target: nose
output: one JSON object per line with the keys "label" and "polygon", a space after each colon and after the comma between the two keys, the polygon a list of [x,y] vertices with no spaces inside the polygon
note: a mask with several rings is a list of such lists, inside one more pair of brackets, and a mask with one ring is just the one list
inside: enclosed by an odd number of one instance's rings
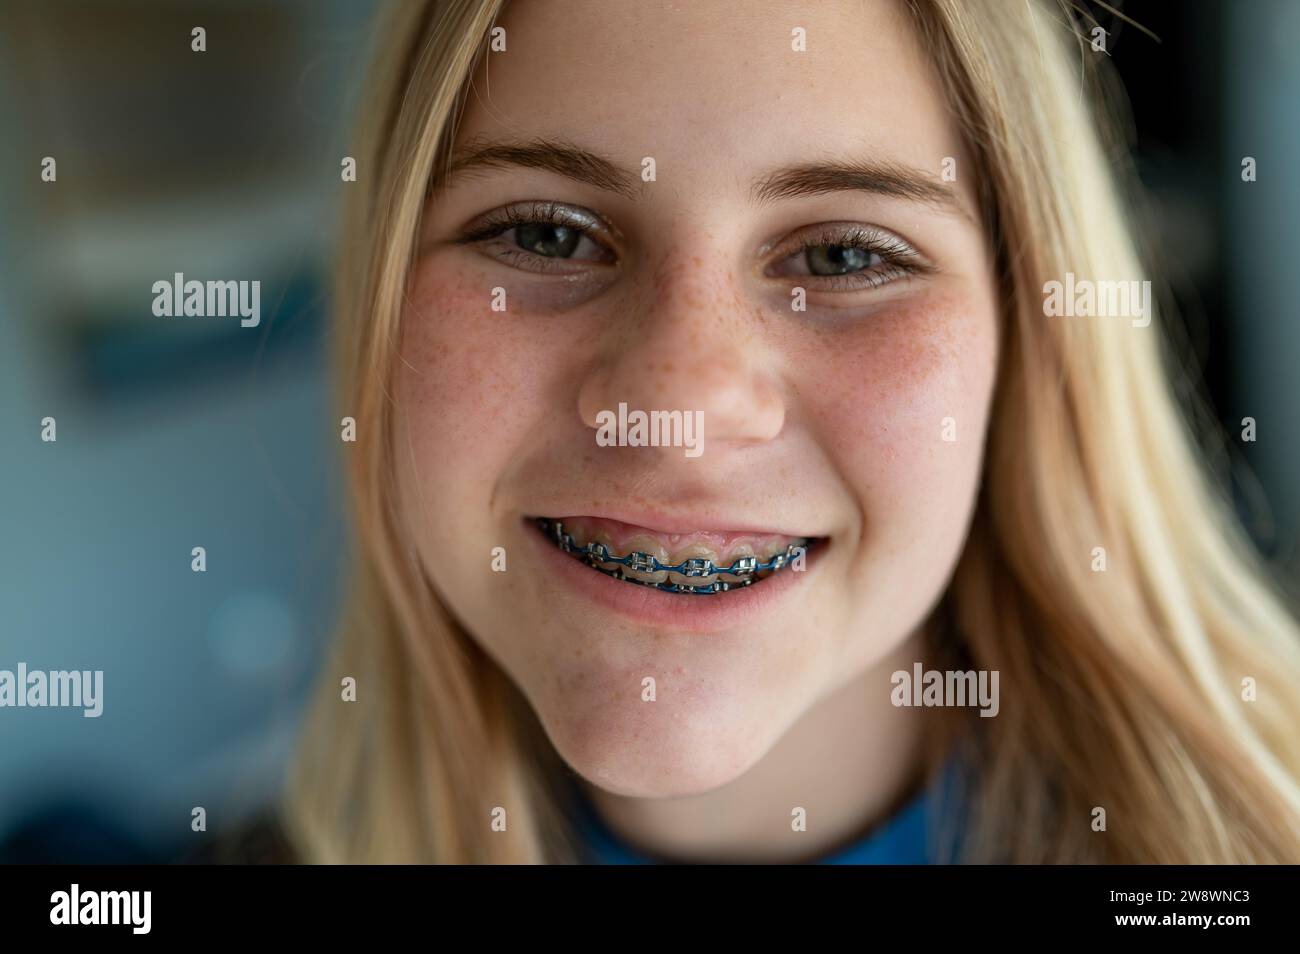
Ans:
{"label": "nose", "polygon": [[774,439],[784,426],[784,401],[773,377],[762,365],[764,344],[752,323],[753,305],[747,305],[722,266],[711,267],[705,258],[697,256],[662,264],[655,274],[652,292],[635,302],[620,324],[617,340],[596,367],[590,370],[579,390],[579,413],[586,426],[596,429],[600,412],[617,412],[620,403],[626,403],[628,410],[701,412],[710,447],[722,442],[749,444]]}

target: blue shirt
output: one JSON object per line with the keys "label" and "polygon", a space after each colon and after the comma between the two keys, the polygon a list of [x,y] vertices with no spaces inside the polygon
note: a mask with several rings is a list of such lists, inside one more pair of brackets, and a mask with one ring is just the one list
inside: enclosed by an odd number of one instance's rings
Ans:
{"label": "blue shirt", "polygon": [[[950,769],[862,838],[813,862],[819,864],[846,865],[923,865],[941,862],[939,826],[944,822],[944,812],[951,809],[954,779]],[[641,854],[620,839],[601,819],[588,799],[578,796],[576,828],[592,864],[655,864],[659,862]]]}

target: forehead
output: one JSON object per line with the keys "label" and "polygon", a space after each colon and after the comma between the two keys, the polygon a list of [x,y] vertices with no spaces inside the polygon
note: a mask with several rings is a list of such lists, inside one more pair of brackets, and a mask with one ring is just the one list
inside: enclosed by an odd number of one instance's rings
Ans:
{"label": "forehead", "polygon": [[[456,138],[554,138],[572,141],[636,170],[645,156],[654,156],[661,180],[671,176],[678,187],[734,189],[754,171],[798,160],[871,156],[938,172],[944,157],[961,155],[961,142],[948,116],[936,76],[901,2],[894,0],[823,0],[816,4],[748,0],[744,4],[703,0],[673,3],[638,0],[513,0],[497,23],[506,29],[506,50],[484,56]],[[795,50],[797,28],[806,50]]]}

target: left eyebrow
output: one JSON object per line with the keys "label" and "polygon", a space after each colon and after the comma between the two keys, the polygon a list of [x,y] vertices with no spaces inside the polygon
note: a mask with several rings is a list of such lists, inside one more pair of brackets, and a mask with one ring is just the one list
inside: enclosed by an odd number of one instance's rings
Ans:
{"label": "left eyebrow", "polygon": [[971,215],[956,191],[924,171],[892,161],[859,160],[810,163],[782,168],[763,176],[751,188],[751,198],[758,203],[805,196],[823,195],[843,191],[860,191],[925,203],[973,222]]}

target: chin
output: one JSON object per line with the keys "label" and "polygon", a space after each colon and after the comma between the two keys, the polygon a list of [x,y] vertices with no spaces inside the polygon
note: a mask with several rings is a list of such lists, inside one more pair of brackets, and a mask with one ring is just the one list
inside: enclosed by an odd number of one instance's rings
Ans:
{"label": "chin", "polygon": [[778,726],[765,733],[766,718],[755,712],[733,711],[720,715],[716,706],[697,708],[678,704],[671,708],[656,702],[631,702],[650,711],[634,710],[620,717],[605,699],[585,714],[575,713],[542,714],[542,723],[556,750],[568,766],[589,783],[615,795],[643,798],[674,798],[705,794],[736,780],[756,764],[781,732]]}

